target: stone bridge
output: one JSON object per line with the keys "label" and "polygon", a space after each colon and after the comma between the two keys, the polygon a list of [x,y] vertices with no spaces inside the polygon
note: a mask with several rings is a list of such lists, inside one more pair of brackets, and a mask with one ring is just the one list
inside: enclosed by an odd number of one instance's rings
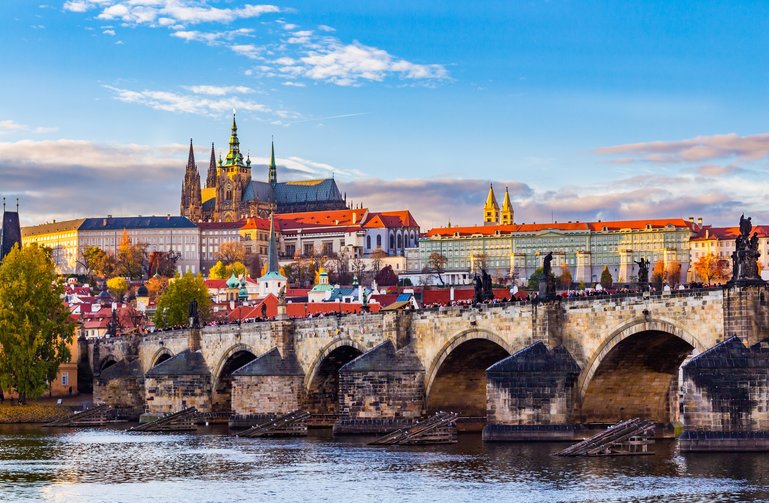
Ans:
{"label": "stone bridge", "polygon": [[336,432],[380,432],[437,410],[458,410],[468,424],[486,424],[485,439],[496,440],[539,438],[572,438],[581,425],[611,423],[626,417],[645,417],[667,426],[679,420],[679,370],[686,361],[734,336],[751,345],[769,336],[769,314],[763,286],[718,290],[684,291],[660,296],[638,295],[567,300],[536,304],[485,305],[292,320],[288,319],[88,341],[87,355],[94,374],[95,401],[154,415],[193,405],[202,411],[244,417],[283,413],[299,408],[308,410],[322,423],[334,424]]}

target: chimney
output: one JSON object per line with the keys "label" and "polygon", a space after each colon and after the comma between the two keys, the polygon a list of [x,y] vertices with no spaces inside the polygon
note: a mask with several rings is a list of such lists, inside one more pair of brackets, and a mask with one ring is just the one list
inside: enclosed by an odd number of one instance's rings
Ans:
{"label": "chimney", "polygon": [[357,223],[357,215],[355,211],[353,211],[352,216],[352,223],[355,224]]}
{"label": "chimney", "polygon": [[697,222],[698,226],[701,227],[702,227],[703,223],[703,219],[702,217],[698,217]]}

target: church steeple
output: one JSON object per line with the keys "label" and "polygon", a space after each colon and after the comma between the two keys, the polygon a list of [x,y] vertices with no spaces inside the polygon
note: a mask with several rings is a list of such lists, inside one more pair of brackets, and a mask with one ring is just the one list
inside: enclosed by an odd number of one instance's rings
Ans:
{"label": "church steeple", "polygon": [[275,232],[274,221],[274,213],[271,213],[270,218],[270,228],[268,252],[267,268],[266,273],[269,274],[270,272],[279,273],[280,268],[278,258],[277,240]]}
{"label": "church steeple", "polygon": [[240,146],[237,131],[237,126],[234,111],[233,113],[233,119],[231,129],[231,136],[229,142],[229,150],[225,160],[225,166],[231,167],[235,168],[235,172],[237,172],[237,167],[243,167],[243,157],[240,151]]}
{"label": "church steeple", "polygon": [[271,157],[269,167],[268,178],[268,182],[274,187],[277,183],[277,173],[275,160],[274,145],[274,140],[271,144]]}
{"label": "church steeple", "polygon": [[202,202],[199,172],[195,163],[193,142],[190,138],[190,146],[184,180],[182,186],[180,206],[180,214],[189,218],[194,221],[199,221],[202,217]]}
{"label": "church steeple", "polygon": [[214,144],[212,141],[211,149],[211,153],[209,165],[206,182],[206,188],[216,188],[217,169],[215,153]]}
{"label": "church steeple", "polygon": [[514,222],[514,211],[510,199],[510,198],[507,186],[505,189],[505,193],[500,214],[500,223],[503,225],[512,225]]}
{"label": "church steeple", "polygon": [[496,199],[493,189],[493,184],[490,184],[490,187],[486,202],[484,206],[484,225],[493,225],[498,224],[500,219],[499,210],[499,206]]}

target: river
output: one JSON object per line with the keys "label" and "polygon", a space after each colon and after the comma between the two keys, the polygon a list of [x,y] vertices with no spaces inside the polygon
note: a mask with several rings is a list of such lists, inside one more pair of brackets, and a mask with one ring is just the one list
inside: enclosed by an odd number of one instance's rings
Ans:
{"label": "river", "polygon": [[4,502],[155,502],[174,501],[197,502],[231,501],[398,502],[410,501],[469,502],[654,501],[742,501],[769,500],[769,453],[680,454],[673,440],[656,442],[653,456],[594,458],[559,458],[551,454],[569,444],[555,443],[484,444],[477,433],[461,435],[458,445],[422,447],[370,447],[362,437],[333,438],[321,429],[302,439],[247,439],[228,436],[224,428],[201,428],[197,434],[155,434],[127,433],[117,429],[57,430],[26,426],[0,426],[0,500]]}

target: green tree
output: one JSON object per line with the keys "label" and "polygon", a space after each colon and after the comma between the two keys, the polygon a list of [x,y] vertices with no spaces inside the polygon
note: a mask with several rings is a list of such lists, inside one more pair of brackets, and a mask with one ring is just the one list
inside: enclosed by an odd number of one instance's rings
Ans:
{"label": "green tree", "polygon": [[601,274],[600,281],[601,286],[605,289],[612,287],[613,283],[613,279],[611,274],[607,266],[605,266]]}
{"label": "green tree", "polygon": [[84,273],[87,277],[91,277],[94,273],[99,274],[100,272],[100,266],[104,265],[106,252],[97,246],[90,246],[84,249],[77,263],[79,265],[83,268]]}
{"label": "green tree", "polygon": [[46,383],[55,380],[60,362],[69,361],[70,355],[68,345],[74,335],[74,324],[69,317],[70,313],[61,300],[65,285],[57,276],[54,264],[40,247],[30,246],[22,249],[14,248],[4,259],[0,267],[0,386],[4,389],[15,389],[21,400],[38,398],[46,391]]}
{"label": "green tree", "polygon": [[193,299],[197,299],[200,322],[204,323],[210,318],[211,302],[208,290],[201,275],[195,276],[189,272],[170,282],[164,292],[158,297],[157,306],[154,322],[160,328],[177,325],[187,326],[188,322],[189,306]]}
{"label": "green tree", "polygon": [[107,287],[108,289],[115,299],[120,300],[129,288],[128,282],[122,277],[114,277],[107,280]]}
{"label": "green tree", "polygon": [[539,287],[539,284],[543,277],[543,267],[539,267],[535,271],[529,278],[527,287],[529,290],[538,291]]}

